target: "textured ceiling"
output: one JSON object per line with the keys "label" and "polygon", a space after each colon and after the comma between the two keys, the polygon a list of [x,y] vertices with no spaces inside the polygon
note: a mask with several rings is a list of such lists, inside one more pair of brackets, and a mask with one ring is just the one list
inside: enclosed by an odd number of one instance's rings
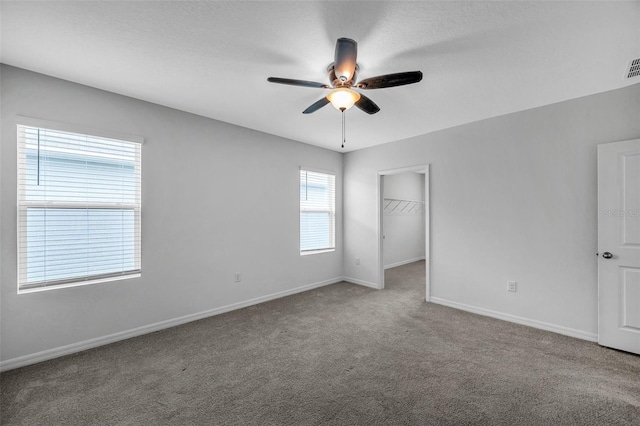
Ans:
{"label": "textured ceiling", "polygon": [[[21,2],[1,1],[1,62],[337,151],[350,151],[491,117],[614,89],[640,82],[640,78],[625,79],[623,74],[629,60],[640,57],[640,2],[456,2],[266,2],[155,2],[151,1]],[[381,107],[380,113],[370,116],[355,108],[347,111],[347,147],[340,149],[341,114],[330,106],[306,116],[300,112],[327,93],[321,89],[303,88],[267,83],[268,76],[303,79],[327,83],[326,68],[333,59],[335,40],[343,36],[357,40],[361,79],[387,73],[422,70],[423,81],[415,85],[367,91],[367,95]]]}

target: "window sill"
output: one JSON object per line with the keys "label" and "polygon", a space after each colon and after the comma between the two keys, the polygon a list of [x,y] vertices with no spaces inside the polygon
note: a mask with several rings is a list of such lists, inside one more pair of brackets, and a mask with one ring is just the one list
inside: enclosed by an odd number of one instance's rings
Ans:
{"label": "window sill", "polygon": [[134,274],[122,275],[118,276],[84,281],[80,281],[62,284],[30,288],[22,289],[18,289],[18,294],[22,294],[39,292],[53,290],[75,287],[91,285],[100,283],[124,280],[141,277],[141,273],[136,273]]}
{"label": "window sill", "polygon": [[335,248],[331,248],[333,249],[328,249],[316,250],[300,252],[300,255],[303,256],[318,254],[324,253],[335,252]]}

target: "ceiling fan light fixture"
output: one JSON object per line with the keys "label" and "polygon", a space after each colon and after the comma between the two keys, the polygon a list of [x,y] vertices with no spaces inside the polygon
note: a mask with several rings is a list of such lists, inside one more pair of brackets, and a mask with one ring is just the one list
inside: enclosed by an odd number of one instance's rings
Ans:
{"label": "ceiling fan light fixture", "polygon": [[330,92],[327,96],[327,98],[336,109],[342,111],[346,110],[352,107],[361,97],[359,93],[350,89],[346,88],[336,88]]}

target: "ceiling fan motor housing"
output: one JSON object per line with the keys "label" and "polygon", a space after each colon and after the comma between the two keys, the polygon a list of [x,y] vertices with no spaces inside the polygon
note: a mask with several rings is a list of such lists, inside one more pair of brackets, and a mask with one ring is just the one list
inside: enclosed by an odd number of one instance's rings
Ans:
{"label": "ceiling fan motor housing", "polygon": [[359,65],[357,64],[355,65],[355,69],[350,79],[345,81],[341,80],[341,78],[336,75],[334,63],[331,63],[327,69],[328,76],[332,86],[335,87],[350,87],[354,85],[357,80],[357,76],[359,69]]}

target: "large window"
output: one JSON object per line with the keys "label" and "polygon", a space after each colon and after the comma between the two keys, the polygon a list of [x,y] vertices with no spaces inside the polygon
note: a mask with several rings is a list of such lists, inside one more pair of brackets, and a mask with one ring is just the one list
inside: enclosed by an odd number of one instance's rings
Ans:
{"label": "large window", "polygon": [[300,170],[300,251],[302,255],[327,251],[331,251],[335,249],[335,175],[303,170]]}
{"label": "large window", "polygon": [[86,284],[139,276],[141,265],[140,247],[141,225],[141,143],[79,134],[31,126],[18,125],[18,290],[22,292],[38,289]]}

